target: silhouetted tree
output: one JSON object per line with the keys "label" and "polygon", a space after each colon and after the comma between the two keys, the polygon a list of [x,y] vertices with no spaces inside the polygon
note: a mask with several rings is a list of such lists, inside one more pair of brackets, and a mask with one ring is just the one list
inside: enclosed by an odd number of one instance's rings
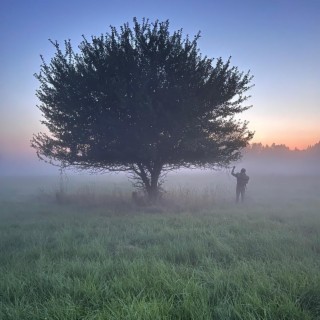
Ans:
{"label": "silhouetted tree", "polygon": [[151,198],[157,196],[163,175],[170,170],[182,167],[212,167],[228,164],[241,156],[240,150],[247,145],[254,134],[247,129],[247,123],[235,120],[234,116],[249,108],[242,104],[249,98],[244,94],[250,87],[251,77],[249,73],[239,72],[237,68],[230,66],[230,59],[224,63],[221,58],[214,60],[200,55],[197,45],[200,34],[196,35],[193,40],[183,38],[182,31],[169,32],[169,21],[152,23],[144,19],[140,25],[135,18],[133,29],[126,23],[118,30],[112,26],[110,33],[97,37],[93,36],[89,42],[84,36],[77,53],[73,50],[70,40],[65,42],[65,49],[61,50],[59,43],[51,41],[57,51],[48,65],[42,58],[41,71],[35,75],[41,84],[36,94],[41,103],[38,107],[42,112],[45,119],[42,123],[46,125],[50,134],[41,133],[34,135],[31,143],[40,158],[49,162],[60,161],[69,166],[98,171],[128,171],[132,174],[137,186],[143,188]]}
{"label": "silhouetted tree", "polygon": [[309,147],[305,150],[308,152],[311,154],[311,153],[314,154],[320,154],[320,141],[311,146],[307,146]]}

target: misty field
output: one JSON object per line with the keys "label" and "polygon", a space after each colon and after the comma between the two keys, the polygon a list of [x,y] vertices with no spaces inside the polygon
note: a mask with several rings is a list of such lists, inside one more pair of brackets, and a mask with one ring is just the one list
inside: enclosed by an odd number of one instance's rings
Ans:
{"label": "misty field", "polygon": [[0,189],[0,319],[38,320],[49,319],[195,319],[320,319],[320,177],[259,176],[250,180],[246,204],[234,204],[234,180],[228,175],[222,175],[213,183],[214,179],[205,174],[198,177],[190,174],[169,179],[163,204],[138,206],[132,203],[130,197],[131,187],[124,178],[100,178],[88,180],[72,177],[61,186],[58,178],[24,178],[2,177]]}

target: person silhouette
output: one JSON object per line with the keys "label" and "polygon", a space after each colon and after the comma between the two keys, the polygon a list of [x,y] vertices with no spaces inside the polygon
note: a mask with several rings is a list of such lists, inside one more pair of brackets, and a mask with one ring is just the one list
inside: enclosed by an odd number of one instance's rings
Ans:
{"label": "person silhouette", "polygon": [[233,166],[231,173],[237,179],[236,192],[236,202],[239,202],[240,195],[241,197],[241,202],[243,202],[244,201],[246,186],[249,180],[249,176],[246,173],[246,169],[242,168],[239,174],[234,172],[235,168],[235,166]]}

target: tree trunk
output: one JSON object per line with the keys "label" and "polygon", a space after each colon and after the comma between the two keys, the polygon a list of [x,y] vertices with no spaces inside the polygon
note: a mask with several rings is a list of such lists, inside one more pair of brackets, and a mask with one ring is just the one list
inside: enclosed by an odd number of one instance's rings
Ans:
{"label": "tree trunk", "polygon": [[154,202],[158,200],[160,193],[158,182],[159,182],[159,175],[161,174],[152,174],[151,173],[150,186],[149,190],[147,190],[149,200],[152,202]]}
{"label": "tree trunk", "polygon": [[138,182],[136,185],[141,188],[144,189],[147,194],[149,202],[154,202],[158,200],[159,198],[160,193],[159,178],[161,173],[162,167],[162,165],[158,165],[153,163],[152,165],[150,164],[145,165],[141,164],[137,164],[138,169],[135,169],[134,172],[136,174]]}

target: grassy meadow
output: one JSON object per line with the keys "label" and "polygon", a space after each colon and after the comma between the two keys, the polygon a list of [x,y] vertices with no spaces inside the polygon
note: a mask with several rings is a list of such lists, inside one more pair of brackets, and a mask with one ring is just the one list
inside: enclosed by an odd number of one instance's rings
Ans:
{"label": "grassy meadow", "polygon": [[2,177],[0,189],[0,320],[84,319],[183,319],[246,319],[291,319],[303,320],[320,319],[320,177],[263,176],[251,177],[245,204],[235,205],[234,200],[235,180],[227,174],[190,173],[169,177],[162,204],[139,206],[132,203],[130,197],[132,189],[124,177],[68,177],[60,187],[58,177]]}

